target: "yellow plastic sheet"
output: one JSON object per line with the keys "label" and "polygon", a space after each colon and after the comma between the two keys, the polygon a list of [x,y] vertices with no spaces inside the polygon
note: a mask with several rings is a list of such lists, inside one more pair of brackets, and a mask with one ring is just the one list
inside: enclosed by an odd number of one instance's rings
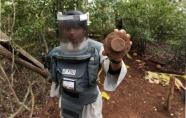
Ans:
{"label": "yellow plastic sheet", "polygon": [[[161,84],[164,86],[165,86],[169,84],[170,77],[173,76],[177,78],[184,79],[186,79],[186,75],[179,75],[166,73],[162,73],[149,71],[146,71],[145,74],[145,79],[147,79],[150,83]],[[180,88],[185,88],[179,79],[176,79],[175,84],[177,87],[177,88],[182,87]]]}
{"label": "yellow plastic sheet", "polygon": [[110,98],[110,96],[104,91],[102,91],[101,94],[104,99],[109,100]]}

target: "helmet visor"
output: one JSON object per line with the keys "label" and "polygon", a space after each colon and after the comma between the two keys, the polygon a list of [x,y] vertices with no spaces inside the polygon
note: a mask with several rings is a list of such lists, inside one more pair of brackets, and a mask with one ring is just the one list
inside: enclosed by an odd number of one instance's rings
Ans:
{"label": "helmet visor", "polygon": [[87,37],[87,16],[88,18],[87,14],[75,15],[66,15],[58,14],[57,17],[59,25],[59,37],[61,44],[65,49],[70,50],[79,50],[85,47],[87,47],[86,44],[87,43],[84,43]]}

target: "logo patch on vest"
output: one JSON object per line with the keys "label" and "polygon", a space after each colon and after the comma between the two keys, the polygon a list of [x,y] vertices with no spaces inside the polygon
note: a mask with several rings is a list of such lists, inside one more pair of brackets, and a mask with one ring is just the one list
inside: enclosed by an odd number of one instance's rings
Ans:
{"label": "logo patch on vest", "polygon": [[63,87],[70,90],[74,90],[75,85],[75,81],[73,79],[67,78],[63,78]]}
{"label": "logo patch on vest", "polygon": [[76,75],[76,70],[72,69],[63,69],[62,72],[62,74],[71,75]]}

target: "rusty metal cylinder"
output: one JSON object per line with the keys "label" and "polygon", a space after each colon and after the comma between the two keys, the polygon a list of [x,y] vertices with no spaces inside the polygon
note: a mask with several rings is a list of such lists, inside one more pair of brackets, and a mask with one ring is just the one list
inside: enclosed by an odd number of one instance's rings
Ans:
{"label": "rusty metal cylinder", "polygon": [[130,41],[130,35],[126,34],[126,32],[112,32],[108,34],[104,40],[104,52],[105,52],[107,56],[114,58],[121,58],[125,55],[127,54],[130,49],[131,46]]}

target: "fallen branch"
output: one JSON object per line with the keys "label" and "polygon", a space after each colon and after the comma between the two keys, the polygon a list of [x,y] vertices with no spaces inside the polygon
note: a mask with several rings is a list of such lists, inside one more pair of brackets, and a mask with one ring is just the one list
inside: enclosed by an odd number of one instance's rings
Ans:
{"label": "fallen branch", "polygon": [[4,80],[8,78],[1,64],[0,65],[0,71],[3,77],[1,77],[5,79]]}
{"label": "fallen branch", "polygon": [[[0,68],[1,72],[5,75],[4,76],[8,83],[9,87],[12,92],[14,97],[15,97],[16,100],[19,105],[22,105],[22,104],[17,96],[16,92],[15,92],[11,83],[10,82],[8,77],[3,68],[1,64],[0,63]],[[27,110],[31,111],[30,110],[27,106],[23,104],[23,105]]]}
{"label": "fallen branch", "polygon": [[[41,63],[31,55],[24,50],[19,46],[18,46],[13,43],[11,43],[11,41],[10,37],[9,37],[4,33],[0,30],[0,55],[1,55],[6,58],[7,58],[12,61],[14,66],[14,62],[22,65],[29,69],[34,71],[35,72],[36,72],[45,78],[49,77],[48,76],[48,73],[45,69],[43,64]],[[13,54],[17,54],[16,56]]]}
{"label": "fallen branch", "polygon": [[45,38],[45,33],[41,33],[42,38],[44,43],[45,49],[46,54],[48,51],[49,51],[46,39]]}
{"label": "fallen branch", "polygon": [[170,112],[171,107],[173,98],[174,96],[174,89],[175,79],[172,75],[172,77],[170,77],[170,81],[168,93],[167,101],[166,105],[166,109]]}
{"label": "fallen branch", "polygon": [[12,118],[13,118],[21,112],[25,105],[25,103],[30,92],[30,85],[31,87],[30,83],[28,89],[27,87],[27,92],[24,97],[24,99],[21,105],[17,111],[13,114],[9,117]]}
{"label": "fallen branch", "polygon": [[31,99],[32,103],[31,108],[30,118],[32,118],[33,113],[34,109],[35,99],[34,94],[32,89],[32,85],[29,81],[29,85],[31,86],[29,86],[31,95]]}
{"label": "fallen branch", "polygon": [[14,54],[16,54],[16,56],[26,61],[27,61],[35,66],[37,66],[39,68],[43,69],[44,68],[43,64],[38,61],[38,60],[33,57],[19,46],[13,43],[10,42],[12,41],[1,41],[0,39],[0,45],[12,53],[14,57]]}
{"label": "fallen branch", "polygon": [[[167,69],[169,70],[162,68],[158,68],[159,70],[160,71],[164,73],[169,73],[176,74],[183,75],[186,73],[184,72],[180,72],[176,70],[172,69]],[[149,59],[144,59],[151,62],[155,64],[157,64],[161,66],[165,66],[167,64],[165,63],[154,60],[150,58],[151,59],[147,58]]]}
{"label": "fallen branch", "polygon": [[[19,46],[14,43],[11,41],[11,37],[7,36],[5,33],[0,30],[0,45],[8,50],[13,54],[15,53],[20,54],[18,55],[24,58],[31,63],[36,66],[42,69],[44,68],[43,64],[38,61],[38,60],[33,57]],[[15,18],[13,21],[12,30],[14,26],[14,22]],[[13,29],[12,32],[13,34]],[[11,35],[12,37],[12,34]]]}
{"label": "fallen branch", "polygon": [[35,63],[33,64],[42,69],[44,69],[44,68],[43,64],[42,64],[37,60],[34,58],[29,54],[21,48],[20,47],[15,51],[17,51],[21,54],[26,58],[28,59],[33,63]]}
{"label": "fallen branch", "polygon": [[[21,65],[22,65],[27,68],[34,71],[35,72],[39,73],[41,75],[45,78],[49,77],[48,76],[48,74],[47,69],[46,71],[43,67],[43,69],[39,68],[24,60],[20,58],[15,58],[15,62]],[[12,60],[12,53],[8,50],[2,46],[0,44],[0,55],[2,55],[8,59]]]}
{"label": "fallen branch", "polygon": [[4,81],[6,80],[1,76],[0,75],[0,79]]}

